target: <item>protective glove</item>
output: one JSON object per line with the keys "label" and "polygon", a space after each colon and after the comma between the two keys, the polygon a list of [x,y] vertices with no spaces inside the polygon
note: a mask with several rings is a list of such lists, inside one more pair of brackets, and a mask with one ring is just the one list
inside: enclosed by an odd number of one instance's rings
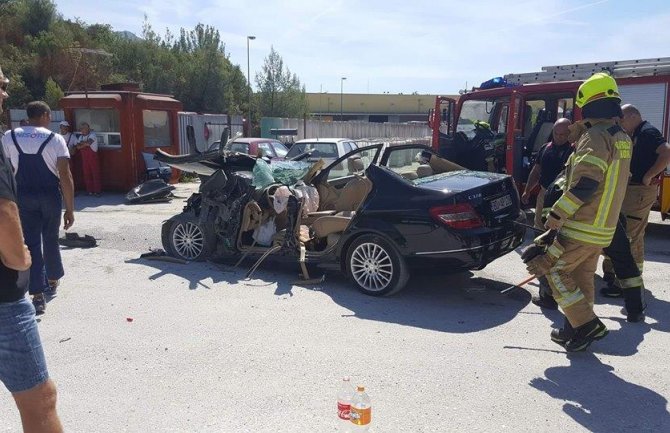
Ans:
{"label": "protective glove", "polygon": [[564,249],[556,239],[557,232],[553,230],[549,230],[534,239],[534,244],[528,248],[522,253],[521,257],[526,266],[529,273],[538,277],[546,275],[549,271],[557,262]]}
{"label": "protective glove", "polygon": [[539,278],[547,274],[553,268],[557,261],[557,258],[545,252],[536,256],[526,263],[526,268],[529,274],[534,275]]}

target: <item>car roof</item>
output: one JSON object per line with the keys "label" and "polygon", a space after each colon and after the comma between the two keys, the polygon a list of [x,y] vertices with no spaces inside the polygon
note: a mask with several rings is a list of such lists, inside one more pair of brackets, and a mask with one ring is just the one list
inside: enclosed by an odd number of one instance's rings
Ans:
{"label": "car roof", "polygon": [[347,138],[310,138],[306,139],[303,139],[295,142],[295,144],[308,143],[324,142],[325,143],[335,143],[345,141],[354,141],[354,140]]}
{"label": "car roof", "polygon": [[268,138],[246,137],[244,138],[239,138],[234,140],[233,143],[242,143],[249,144],[254,143],[273,142],[277,142],[279,141],[274,139]]}

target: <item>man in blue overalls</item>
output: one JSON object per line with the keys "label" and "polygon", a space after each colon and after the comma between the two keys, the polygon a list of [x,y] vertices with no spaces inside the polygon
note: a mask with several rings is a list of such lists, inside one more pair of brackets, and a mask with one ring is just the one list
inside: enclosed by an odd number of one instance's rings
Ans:
{"label": "man in blue overalls", "polygon": [[45,292],[54,293],[60,279],[64,274],[58,241],[62,205],[65,201],[65,211],[63,217],[64,229],[70,228],[74,221],[74,191],[72,178],[69,166],[69,152],[63,137],[49,130],[51,111],[47,104],[40,101],[28,103],[27,110],[29,125],[9,131],[2,137],[2,144],[5,152],[13,167],[16,178],[19,211],[26,244],[30,251],[32,258],[29,292],[33,297],[33,303],[38,314],[44,313],[46,306]]}

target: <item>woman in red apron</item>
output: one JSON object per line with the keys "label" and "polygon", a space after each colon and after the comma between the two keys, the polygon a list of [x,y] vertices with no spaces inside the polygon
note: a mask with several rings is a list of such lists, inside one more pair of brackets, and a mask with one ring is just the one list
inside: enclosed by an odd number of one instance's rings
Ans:
{"label": "woman in red apron", "polygon": [[86,190],[89,195],[99,195],[101,191],[101,187],[100,170],[98,156],[98,143],[95,133],[91,131],[89,123],[83,122],[80,126],[80,136],[76,148],[79,152],[81,157],[84,181]]}

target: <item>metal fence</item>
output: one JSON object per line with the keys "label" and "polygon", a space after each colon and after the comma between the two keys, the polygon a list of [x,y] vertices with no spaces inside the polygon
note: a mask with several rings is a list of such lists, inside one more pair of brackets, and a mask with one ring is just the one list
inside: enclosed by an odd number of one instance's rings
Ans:
{"label": "metal fence", "polygon": [[199,114],[191,112],[181,112],[178,114],[180,154],[189,154],[190,150],[186,134],[186,128],[189,124],[193,126],[196,140],[196,148],[200,151],[205,151],[215,142],[220,140],[221,135],[226,127],[230,127],[231,131],[231,136],[237,133],[243,131],[243,125],[242,116],[230,116],[222,114]]}
{"label": "metal fence", "polygon": [[412,123],[377,123],[358,121],[323,121],[312,119],[278,118],[262,118],[261,123],[261,136],[269,138],[274,138],[269,129],[297,129],[298,134],[294,140],[307,138],[344,137],[354,139],[416,139],[424,140],[432,135],[429,127],[422,123],[418,124]]}

